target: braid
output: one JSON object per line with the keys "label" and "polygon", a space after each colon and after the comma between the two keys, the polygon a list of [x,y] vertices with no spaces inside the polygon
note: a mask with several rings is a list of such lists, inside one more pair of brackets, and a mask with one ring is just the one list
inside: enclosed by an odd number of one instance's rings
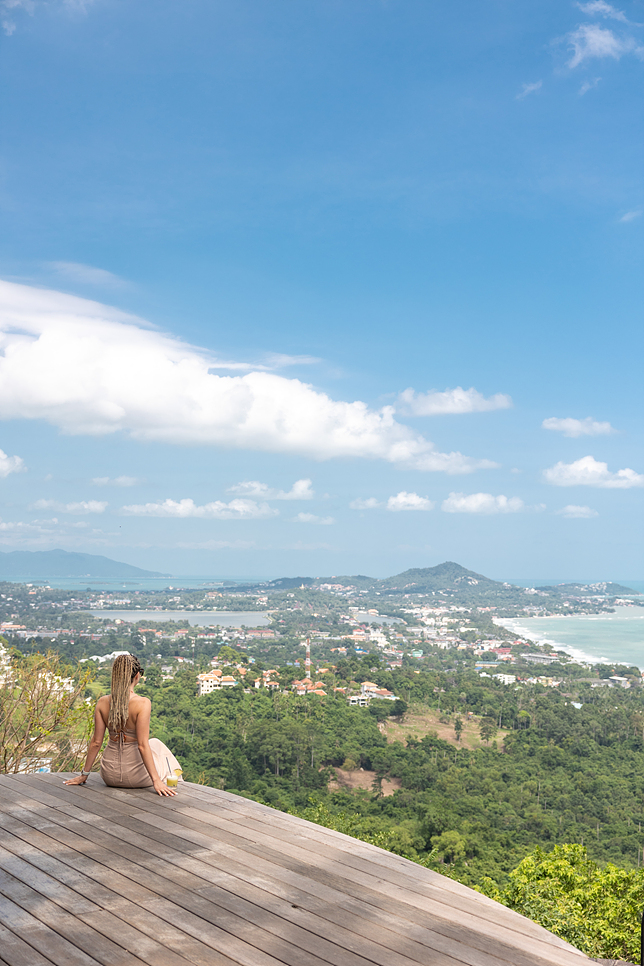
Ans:
{"label": "braid", "polygon": [[136,675],[143,670],[137,658],[129,654],[121,654],[115,660],[112,668],[111,689],[111,697],[108,724],[109,730],[118,732],[124,729],[129,713],[129,692],[130,686]]}

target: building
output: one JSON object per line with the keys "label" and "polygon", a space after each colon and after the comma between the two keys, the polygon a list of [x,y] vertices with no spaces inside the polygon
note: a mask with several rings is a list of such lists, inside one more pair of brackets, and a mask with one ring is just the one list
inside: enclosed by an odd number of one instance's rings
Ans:
{"label": "building", "polygon": [[516,683],[516,676],[514,675],[502,673],[495,673],[492,677],[498,680],[505,685],[510,685]]}
{"label": "building", "polygon": [[202,696],[215,690],[219,690],[222,686],[221,682],[222,676],[222,672],[217,669],[212,671],[199,674],[197,678],[198,686],[198,696]]}

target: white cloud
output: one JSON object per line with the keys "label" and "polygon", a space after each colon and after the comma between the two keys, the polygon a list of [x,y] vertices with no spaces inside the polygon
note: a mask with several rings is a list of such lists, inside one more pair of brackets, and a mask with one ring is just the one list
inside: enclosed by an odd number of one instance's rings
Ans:
{"label": "white cloud", "polygon": [[423,416],[449,414],[460,414],[495,410],[509,408],[513,405],[511,397],[507,395],[499,393],[487,398],[472,387],[465,391],[461,386],[454,389],[441,392],[432,390],[425,393],[416,393],[411,387],[401,393],[398,400],[401,412],[417,416]]}
{"label": "white cloud", "polygon": [[278,511],[265,504],[258,503],[249,499],[234,499],[228,503],[220,501],[215,501],[202,505],[196,505],[192,499],[187,498],[178,501],[167,499],[161,503],[148,503],[141,505],[131,505],[122,507],[122,513],[133,516],[144,516],[178,518],[236,519],[238,520],[266,518],[278,515]]}
{"label": "white cloud", "polygon": [[123,475],[115,478],[103,477],[96,477],[91,480],[92,484],[100,486],[106,486],[129,487],[145,482],[138,478]]}
{"label": "white cloud", "polygon": [[5,478],[12,473],[25,471],[26,467],[22,458],[18,456],[8,456],[4,451],[0,449],[0,478]]}
{"label": "white cloud", "polygon": [[266,484],[256,481],[244,481],[229,488],[228,492],[234,493],[240,496],[268,500],[309,500],[315,498],[311,479],[300,479],[295,482],[289,491],[279,490],[271,488]]}
{"label": "white cloud", "polygon": [[638,209],[627,212],[619,218],[619,223],[627,223],[634,220],[638,218],[642,215],[642,210]]}
{"label": "white cloud", "polygon": [[389,497],[387,504],[387,510],[395,512],[402,511],[427,511],[432,510],[435,504],[428,499],[413,492],[401,491],[394,496]]}
{"label": "white cloud", "polygon": [[542,424],[542,428],[553,431],[562,432],[565,436],[575,438],[582,436],[589,436],[608,435],[616,432],[609,422],[601,422],[594,420],[590,417],[583,419],[550,417],[543,420]]}
{"label": "white cloud", "polygon": [[526,509],[523,500],[517,497],[508,497],[504,495],[495,496],[488,493],[477,493],[468,495],[461,493],[452,492],[442,504],[442,511],[452,513],[493,514],[519,512]]}
{"label": "white cloud", "polygon": [[532,83],[525,83],[522,85],[522,89],[520,93],[516,95],[516,99],[521,99],[525,98],[529,94],[538,92],[542,86],[542,80]]}
{"label": "white cloud", "polygon": [[360,510],[365,510],[374,509],[383,505],[377,498],[373,497],[371,498],[358,498],[350,502],[349,506],[351,509]]}
{"label": "white cloud", "polygon": [[583,12],[592,16],[595,15],[620,21],[624,23],[629,23],[624,13],[603,0],[591,0],[591,2],[583,3],[579,2],[575,5]]}
{"label": "white cloud", "polygon": [[644,47],[640,46],[634,38],[629,36],[619,37],[612,31],[595,24],[581,24],[576,30],[568,34],[566,38],[573,53],[568,65],[572,70],[587,60],[611,57],[616,60],[627,54],[632,53],[639,57],[644,56]]}
{"label": "white cloud", "polygon": [[314,365],[323,361],[318,357],[306,355],[292,355],[281,353],[275,353],[271,352],[266,355],[267,365],[271,368],[282,368],[299,365]]}
{"label": "white cloud", "polygon": [[335,519],[331,516],[323,517],[310,513],[300,512],[293,518],[294,522],[309,523],[319,525],[330,525],[335,523]]}
{"label": "white cloud", "polygon": [[[0,0],[0,11],[1,21],[5,34],[10,36],[16,31],[16,23],[8,17],[9,12],[16,13],[22,10],[32,17],[37,7],[44,5],[44,0]],[[95,0],[60,0],[58,6],[63,9],[73,13],[85,13],[87,9]],[[55,2],[47,5],[56,6]]]}
{"label": "white cloud", "polygon": [[58,274],[72,281],[85,285],[93,285],[105,287],[121,287],[127,284],[123,279],[107,270],[75,262],[55,261],[46,264]]}
{"label": "white cloud", "polygon": [[579,96],[583,96],[589,91],[595,88],[601,80],[601,77],[596,77],[591,81],[587,81],[582,84],[579,90]]}
{"label": "white cloud", "polygon": [[623,489],[644,486],[644,475],[640,474],[629,468],[621,469],[615,473],[609,472],[607,463],[597,461],[589,455],[569,464],[559,462],[552,467],[545,470],[543,474],[545,481],[553,485],[562,486],[591,486],[599,488],[612,488]]}
{"label": "white cloud", "polygon": [[586,519],[596,517],[599,515],[597,511],[587,506],[575,505],[568,505],[557,511],[557,514],[569,518]]}
{"label": "white cloud", "polygon": [[439,453],[430,441],[396,420],[393,407],[372,410],[363,402],[336,401],[304,382],[258,370],[241,375],[220,375],[211,371],[218,364],[208,353],[147,327],[140,319],[98,303],[68,295],[0,281],[0,419],[43,419],[70,434],[102,435],[122,431],[136,439],[181,444],[203,444],[309,456],[320,460],[342,457],[379,459],[421,470],[460,474],[498,465],[487,459],[474,459],[457,452]]}
{"label": "white cloud", "polygon": [[54,500],[40,499],[32,505],[32,509],[52,509],[57,512],[82,515],[89,514],[102,514],[108,506],[107,502],[94,500],[73,502],[65,504]]}

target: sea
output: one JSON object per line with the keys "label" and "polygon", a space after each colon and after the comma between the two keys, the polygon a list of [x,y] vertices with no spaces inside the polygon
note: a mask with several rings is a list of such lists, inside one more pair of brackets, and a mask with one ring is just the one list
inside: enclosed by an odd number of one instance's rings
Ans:
{"label": "sea", "polygon": [[198,590],[203,589],[220,589],[226,585],[226,589],[234,590],[234,585],[255,584],[274,579],[276,577],[228,577],[196,576],[192,575],[152,578],[139,578],[135,577],[121,578],[69,577],[36,578],[29,576],[12,577],[10,582],[27,584],[36,586],[47,586],[53,589],[87,591],[107,591],[114,592],[119,590],[136,591],[156,591],[186,589]]}
{"label": "sea", "polygon": [[563,650],[576,660],[583,662],[632,665],[644,670],[644,599],[643,606],[618,606],[612,614],[583,615],[541,617],[495,618],[496,623],[511,630],[519,636]]}

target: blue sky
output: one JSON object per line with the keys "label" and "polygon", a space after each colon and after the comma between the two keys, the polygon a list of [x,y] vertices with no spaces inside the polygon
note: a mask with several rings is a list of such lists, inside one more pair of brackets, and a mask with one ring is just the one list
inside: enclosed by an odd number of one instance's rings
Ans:
{"label": "blue sky", "polygon": [[641,261],[644,214],[641,90],[644,61],[644,3],[481,0],[442,5],[419,2],[253,0],[0,0],[2,117],[0,155],[0,448],[0,549],[81,549],[176,574],[255,575],[366,573],[381,576],[450,559],[497,578],[636,579],[642,576]]}

